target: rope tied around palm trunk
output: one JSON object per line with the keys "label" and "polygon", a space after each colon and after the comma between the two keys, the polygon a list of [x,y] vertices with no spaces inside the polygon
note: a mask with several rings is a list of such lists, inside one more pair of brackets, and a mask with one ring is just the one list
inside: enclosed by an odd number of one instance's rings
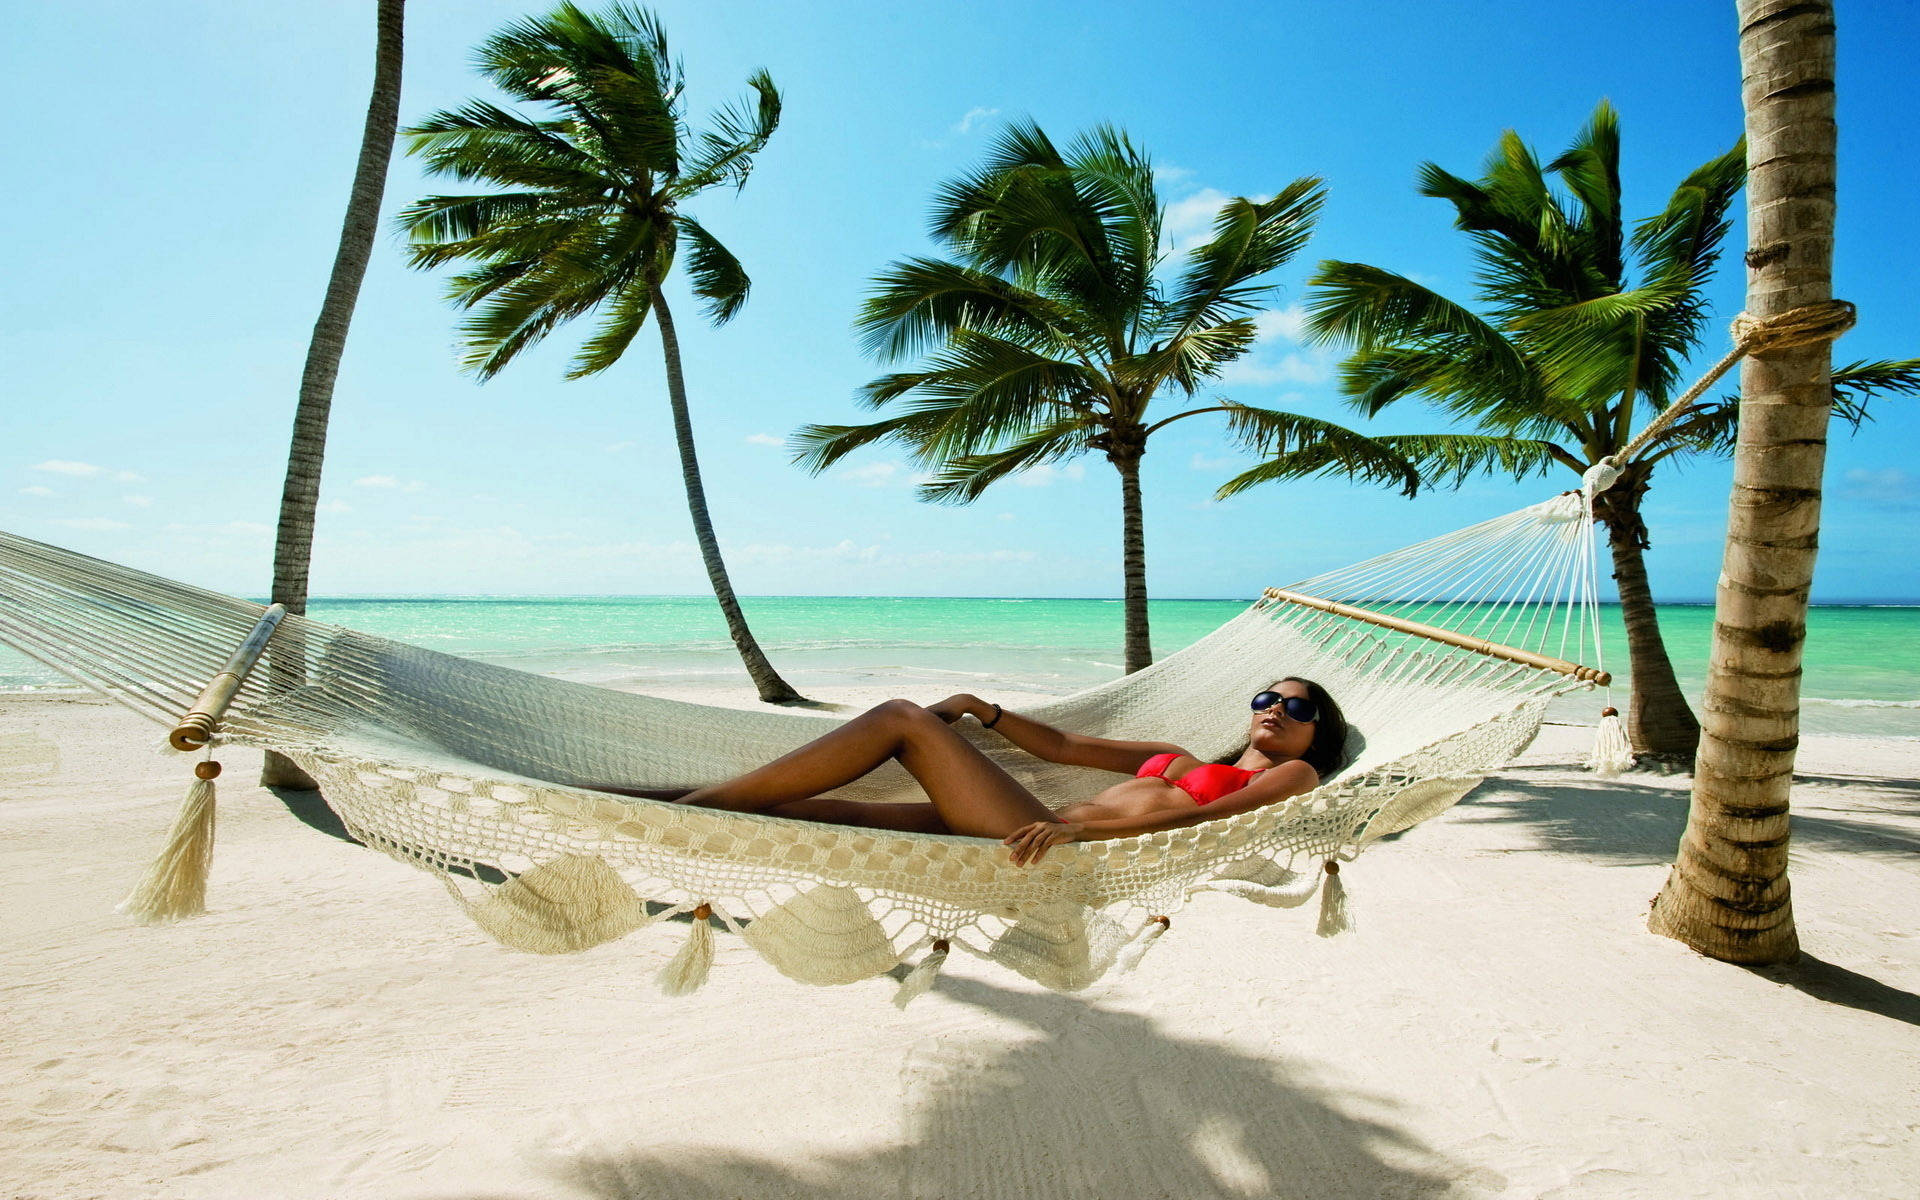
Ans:
{"label": "rope tied around palm trunk", "polygon": [[1762,356],[1805,345],[1835,341],[1856,323],[1856,307],[1848,301],[1832,300],[1796,308],[1762,319],[1743,312],[1734,317],[1730,327],[1734,346],[1706,374],[1643,429],[1624,449],[1610,457],[1618,467],[1629,463],[1658,438],[1720,378],[1741,359],[1749,355]]}

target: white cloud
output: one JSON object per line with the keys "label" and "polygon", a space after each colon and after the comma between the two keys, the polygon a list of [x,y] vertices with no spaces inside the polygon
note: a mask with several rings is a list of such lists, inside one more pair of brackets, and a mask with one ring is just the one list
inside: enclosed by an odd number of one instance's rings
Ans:
{"label": "white cloud", "polygon": [[69,528],[93,531],[123,531],[133,528],[129,523],[102,517],[58,518],[53,523]]}
{"label": "white cloud", "polygon": [[1335,357],[1332,351],[1318,348],[1299,352],[1289,352],[1277,357],[1262,355],[1257,344],[1255,349],[1245,356],[1226,365],[1219,376],[1220,382],[1229,384],[1264,385],[1280,383],[1321,383],[1331,378]]}
{"label": "white cloud", "polygon": [[416,493],[427,490],[427,484],[418,480],[403,481],[392,475],[381,474],[361,477],[353,481],[355,486],[376,489],[395,489],[411,493]]}
{"label": "white cloud", "polygon": [[1012,563],[1030,563],[1040,560],[1036,551],[999,549],[990,551],[948,551],[940,550],[924,551],[903,556],[897,560],[898,564],[920,569]]}
{"label": "white cloud", "polygon": [[95,464],[72,460],[50,459],[34,465],[31,470],[80,478],[97,478],[110,476],[113,480],[123,483],[146,483],[145,477],[133,471],[109,469]]}
{"label": "white cloud", "polygon": [[1057,482],[1079,482],[1084,479],[1085,469],[1082,463],[1073,463],[1063,467],[1055,467],[1049,464],[1042,464],[1022,471],[1013,477],[1013,482],[1023,487],[1045,487]]}
{"label": "white cloud", "polygon": [[730,554],[728,558],[759,565],[782,565],[796,563],[816,564],[823,561],[873,563],[880,560],[881,550],[878,545],[861,545],[850,539],[843,539],[834,545],[825,547],[797,545],[784,543],[757,543],[745,545],[735,554]]}
{"label": "white cloud", "polygon": [[961,135],[968,135],[979,125],[999,114],[999,108],[973,107],[952,128],[952,132]]}
{"label": "white cloud", "polygon": [[1217,189],[1208,187],[1167,205],[1163,215],[1162,228],[1163,237],[1174,251],[1186,251],[1210,239],[1214,220],[1219,210],[1231,197]]}
{"label": "white cloud", "polygon": [[762,433],[755,433],[747,436],[745,440],[748,444],[773,447],[780,447],[785,445],[784,440],[773,435]]}
{"label": "white cloud", "polygon": [[94,477],[105,473],[105,469],[96,465],[83,462],[64,460],[47,460],[35,465],[32,470],[78,477]]}
{"label": "white cloud", "polygon": [[1191,469],[1198,471],[1210,473],[1232,470],[1242,465],[1241,460],[1229,457],[1210,458],[1199,452],[1194,452],[1189,463]]}
{"label": "white cloud", "polygon": [[32,496],[46,497],[53,496],[57,494],[53,489],[40,485],[30,485],[19,489],[20,494]]}
{"label": "white cloud", "polygon": [[840,477],[848,481],[864,487],[883,487],[890,486],[898,480],[902,472],[901,464],[889,461],[883,461],[848,469],[840,473]]}
{"label": "white cloud", "polygon": [[1253,317],[1259,341],[1256,345],[1282,341],[1294,344],[1304,344],[1307,319],[1305,305],[1295,304],[1285,308],[1264,311]]}
{"label": "white cloud", "polygon": [[150,507],[153,501],[152,497],[144,495],[127,495],[122,498],[127,505],[142,508]]}
{"label": "white cloud", "polygon": [[1170,164],[1161,164],[1155,166],[1153,170],[1153,177],[1157,184],[1166,185],[1172,185],[1179,184],[1191,178],[1195,172],[1190,169]]}
{"label": "white cloud", "polygon": [[1873,507],[1902,509],[1920,506],[1920,478],[1896,466],[1882,469],[1854,468],[1846,471],[1839,491],[1845,498],[1863,502]]}
{"label": "white cloud", "polygon": [[321,503],[316,506],[316,513],[340,514],[352,511],[351,506],[339,500],[334,500]]}

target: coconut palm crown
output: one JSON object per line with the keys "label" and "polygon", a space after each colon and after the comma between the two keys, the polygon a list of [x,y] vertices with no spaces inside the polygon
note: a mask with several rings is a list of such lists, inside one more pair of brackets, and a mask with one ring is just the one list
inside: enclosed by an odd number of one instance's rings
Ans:
{"label": "coconut palm crown", "polygon": [[[1410,460],[1425,484],[1455,484],[1476,473],[1539,474],[1563,467],[1577,475],[1625,448],[1639,428],[1677,393],[1689,355],[1700,346],[1711,315],[1706,295],[1746,172],[1744,141],[1695,169],[1675,189],[1663,210],[1628,227],[1621,201],[1619,121],[1614,108],[1603,100],[1567,151],[1544,166],[1512,130],[1504,135],[1475,182],[1428,163],[1419,170],[1420,192],[1448,201],[1475,251],[1478,308],[1463,305],[1401,274],[1357,262],[1324,261],[1308,284],[1309,335],[1353,350],[1339,370],[1339,388],[1355,409],[1370,417],[1407,398],[1417,398],[1477,432],[1379,436],[1378,443]],[[1596,516],[1607,532],[1629,645],[1633,684],[1627,725],[1636,752],[1658,760],[1691,763],[1700,728],[1680,690],[1658,627],[1643,556],[1650,543],[1641,509],[1655,466],[1671,456],[1731,449],[1736,405],[1724,400],[1691,409],[1596,499]],[[1857,363],[1834,374],[1837,412],[1858,423],[1864,398],[1877,389],[1914,390],[1920,362]],[[1326,450],[1311,447],[1272,457],[1221,488],[1228,495],[1263,482],[1342,470]]]}
{"label": "coconut palm crown", "polygon": [[862,446],[893,441],[934,472],[919,494],[928,501],[963,503],[1024,470],[1099,451],[1121,475],[1126,671],[1150,664],[1140,466],[1151,434],[1190,416],[1221,413],[1230,439],[1261,454],[1319,444],[1362,477],[1412,487],[1414,480],[1404,461],[1338,425],[1221,399],[1160,414],[1149,409],[1190,400],[1255,343],[1255,317],[1273,293],[1268,277],[1306,244],[1325,194],[1319,179],[1299,178],[1268,199],[1233,198],[1219,209],[1209,241],[1181,253],[1167,246],[1152,165],[1119,129],[1098,127],[1062,149],[1033,123],[1016,123],[997,135],[982,167],[940,187],[933,202],[931,235],[952,256],[903,258],[879,274],[855,324],[868,351],[885,360],[917,360],[913,368],[874,379],[861,393],[866,406],[893,414],[866,425],[810,425],[795,433],[796,461],[817,473]]}
{"label": "coconut palm crown", "polygon": [[479,100],[434,115],[405,131],[409,153],[422,158],[430,175],[489,185],[497,191],[425,197],[401,213],[415,267],[467,264],[448,281],[450,299],[471,314],[461,323],[465,369],[485,380],[569,319],[595,314],[599,324],[574,357],[570,379],[599,373],[616,363],[651,316],[660,332],[681,466],[697,540],[731,635],[764,701],[791,701],[800,697],[772,668],[751,635],[728,580],[705,501],[689,420],[678,340],[663,287],[683,250],[688,280],[715,324],[729,320],[747,300],[750,279],[734,255],[682,206],[707,188],[742,185],[780,120],[781,96],[764,70],[751,75],[745,101],[718,111],[698,133],[685,120],[685,74],[654,14],[618,3],[593,14],[565,2],[548,14],[513,22],[478,47],[479,73],[530,113]]}

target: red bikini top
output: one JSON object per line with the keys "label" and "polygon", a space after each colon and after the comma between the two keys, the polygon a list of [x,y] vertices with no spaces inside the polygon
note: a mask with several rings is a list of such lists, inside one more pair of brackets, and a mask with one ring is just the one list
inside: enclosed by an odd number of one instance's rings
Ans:
{"label": "red bikini top", "polygon": [[[1222,764],[1195,765],[1179,778],[1167,781],[1190,795],[1197,805],[1205,805],[1244,788],[1260,772]],[[1148,758],[1136,773],[1136,777],[1165,777],[1166,770],[1181,755],[1173,753],[1161,753]]]}

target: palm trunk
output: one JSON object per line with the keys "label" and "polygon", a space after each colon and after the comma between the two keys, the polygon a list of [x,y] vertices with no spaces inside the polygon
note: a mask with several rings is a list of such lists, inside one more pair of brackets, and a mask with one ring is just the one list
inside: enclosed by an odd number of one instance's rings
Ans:
{"label": "palm trunk", "polygon": [[[403,55],[404,0],[379,0],[374,81],[344,223],[325,296],[312,333],[301,382],[278,521],[271,596],[291,613],[304,614],[307,605],[312,541],[332,398],[343,350],[373,246],[398,117]],[[269,678],[282,686],[296,686],[305,680],[304,647],[283,637],[269,661]],[[312,791],[318,785],[287,758],[269,751],[266,755],[261,784]]]}
{"label": "palm trunk", "polygon": [[[1831,406],[1831,344],[1820,342],[1748,358],[1742,368],[1740,425],[1705,709],[1705,725],[1687,825],[1674,866],[1651,914],[1650,927],[1717,959],[1752,964],[1790,961],[1799,954],[1788,880],[1789,798],[1797,742],[1801,658],[1818,531],[1827,424]],[[1740,0],[1739,8],[1743,95],[1749,144],[1747,312],[1763,320],[1795,307],[1830,301],[1835,180],[1834,15],[1826,0]]]}
{"label": "palm trunk", "polygon": [[1131,674],[1151,664],[1153,660],[1150,638],[1145,560],[1143,506],[1139,475],[1141,455],[1121,452],[1113,458],[1121,477],[1123,518],[1124,654],[1125,672]]}
{"label": "palm trunk", "polygon": [[1643,556],[1649,542],[1640,509],[1647,485],[1648,468],[1634,463],[1609,490],[1596,499],[1597,514],[1605,524],[1628,643],[1631,683],[1626,726],[1635,755],[1670,766],[1685,767],[1693,763],[1701,728],[1680,688],[1659,627]]}
{"label": "palm trunk", "polygon": [[774,670],[751,633],[727,575],[708,510],[695,449],[676,330],[663,292],[657,284],[651,290],[651,303],[662,341],[671,409],[690,515],[703,561],[731,637],[763,703],[791,703],[805,699]]}

